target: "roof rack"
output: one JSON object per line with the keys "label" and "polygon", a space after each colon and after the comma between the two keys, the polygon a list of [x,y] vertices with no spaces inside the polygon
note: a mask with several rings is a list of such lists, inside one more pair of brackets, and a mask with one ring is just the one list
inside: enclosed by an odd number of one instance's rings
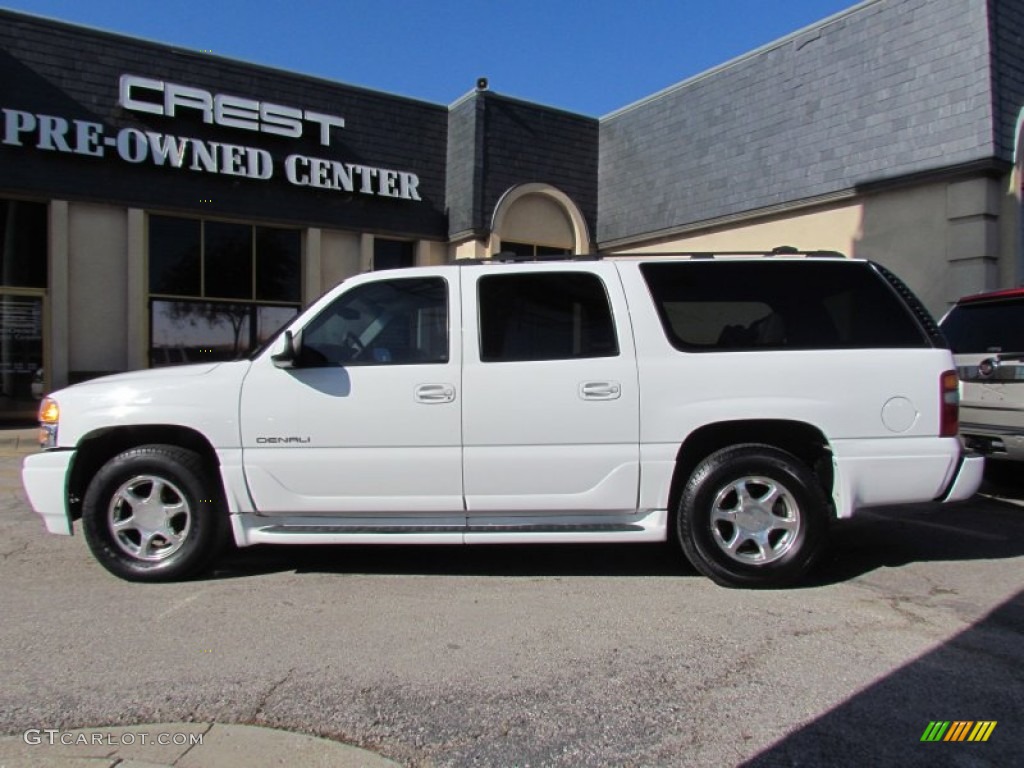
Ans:
{"label": "roof rack", "polygon": [[695,260],[714,259],[720,257],[756,256],[771,258],[777,256],[800,256],[811,258],[846,259],[845,255],[839,251],[829,250],[800,250],[792,246],[779,246],[767,251],[750,250],[699,252],[630,253],[554,254],[537,255],[508,252],[500,252],[489,258],[479,258],[457,259],[454,263],[461,266],[465,266],[500,263],[524,263],[580,261],[598,261],[607,258],[678,258],[683,257]]}
{"label": "roof rack", "polygon": [[494,255],[489,261],[505,263],[536,262],[559,261],[588,261],[601,260],[604,255],[599,253],[587,254],[518,254],[513,252],[503,251]]}
{"label": "roof rack", "polygon": [[763,252],[755,249],[732,251],[685,252],[687,251],[656,253],[632,254],[628,253],[616,254],[608,254],[608,256],[637,256],[674,257],[687,257],[691,259],[713,259],[719,257],[752,256],[772,257],[777,256],[802,256],[806,258],[817,258],[846,259],[845,255],[839,251],[819,249],[813,250],[801,250],[791,246],[779,246]]}

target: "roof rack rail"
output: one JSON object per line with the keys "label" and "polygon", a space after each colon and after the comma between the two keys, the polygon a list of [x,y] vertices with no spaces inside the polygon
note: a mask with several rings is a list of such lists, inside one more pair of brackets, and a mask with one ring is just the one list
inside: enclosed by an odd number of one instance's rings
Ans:
{"label": "roof rack rail", "polygon": [[808,258],[833,258],[846,259],[845,255],[839,251],[822,249],[804,250],[785,245],[762,251],[756,249],[723,251],[680,251],[657,253],[632,253],[628,252],[604,255],[610,258],[618,256],[627,257],[647,256],[654,257],[686,257],[692,259],[713,259],[717,257],[754,256],[772,257],[777,256],[802,256]]}
{"label": "roof rack rail", "polygon": [[551,254],[521,254],[505,251],[499,252],[488,258],[468,258],[455,260],[455,265],[466,266],[501,263],[526,263],[580,261],[599,261],[606,258],[629,257],[673,258],[684,257],[694,260],[710,260],[718,257],[757,256],[769,257],[780,256],[802,256],[806,258],[846,259],[845,255],[839,251],[829,250],[800,250],[792,246],[779,246],[766,251],[755,250],[691,252],[682,251],[658,253],[629,253]]}
{"label": "roof rack rail", "polygon": [[600,260],[604,257],[600,253],[591,254],[520,254],[507,251],[503,251],[493,255],[488,261],[506,263],[533,262],[564,261],[589,261]]}

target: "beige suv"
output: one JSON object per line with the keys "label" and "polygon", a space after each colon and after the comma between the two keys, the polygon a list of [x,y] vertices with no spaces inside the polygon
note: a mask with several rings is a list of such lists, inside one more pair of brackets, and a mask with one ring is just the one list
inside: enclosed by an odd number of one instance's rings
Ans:
{"label": "beige suv", "polygon": [[961,434],[967,447],[982,453],[991,459],[1024,461],[1024,287],[962,297],[942,320],[940,326],[949,342],[955,358],[961,383]]}

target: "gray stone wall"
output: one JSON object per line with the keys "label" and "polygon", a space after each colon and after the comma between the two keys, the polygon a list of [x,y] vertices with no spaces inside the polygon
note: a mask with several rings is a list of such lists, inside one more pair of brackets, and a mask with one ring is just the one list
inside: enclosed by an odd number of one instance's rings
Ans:
{"label": "gray stone wall", "polygon": [[542,183],[554,186],[570,197],[580,209],[592,233],[596,224],[598,144],[598,120],[484,91],[479,91],[456,103],[450,111],[448,151],[449,175],[447,190],[449,211],[449,234],[454,238],[471,234],[482,237],[488,234],[492,216],[499,200],[510,188],[529,183]]}
{"label": "gray stone wall", "polygon": [[1024,0],[990,0],[990,24],[993,53],[992,72],[996,111],[995,138],[999,158],[1012,161],[1014,151],[1015,129],[1017,119],[1024,102]]}
{"label": "gray stone wall", "polygon": [[[604,245],[632,237],[676,230],[696,223],[825,196],[883,180],[990,159],[998,153],[993,130],[994,104],[991,68],[989,0],[871,0],[829,20],[601,119],[597,240]],[[1005,71],[1019,72],[1019,19],[1003,44]],[[991,1],[1008,7],[1004,14],[1020,15],[1020,2]],[[1000,154],[1005,154],[1005,127],[1000,133]]]}
{"label": "gray stone wall", "polygon": [[479,177],[482,171],[482,131],[478,129],[483,102],[471,94],[457,102],[450,108],[448,122],[446,202],[448,213],[449,236],[456,239],[464,236],[477,234],[477,230],[481,225],[482,215]]}

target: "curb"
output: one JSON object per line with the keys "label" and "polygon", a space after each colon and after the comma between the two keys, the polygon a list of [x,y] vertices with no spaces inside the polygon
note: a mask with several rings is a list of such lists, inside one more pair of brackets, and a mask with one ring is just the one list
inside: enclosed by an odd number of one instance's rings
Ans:
{"label": "curb", "polygon": [[20,735],[0,737],[0,765],[4,768],[176,768],[264,768],[299,765],[305,768],[401,768],[400,764],[363,749],[322,738],[276,729],[245,725],[194,722],[151,724],[124,727],[68,729],[28,729]]}

